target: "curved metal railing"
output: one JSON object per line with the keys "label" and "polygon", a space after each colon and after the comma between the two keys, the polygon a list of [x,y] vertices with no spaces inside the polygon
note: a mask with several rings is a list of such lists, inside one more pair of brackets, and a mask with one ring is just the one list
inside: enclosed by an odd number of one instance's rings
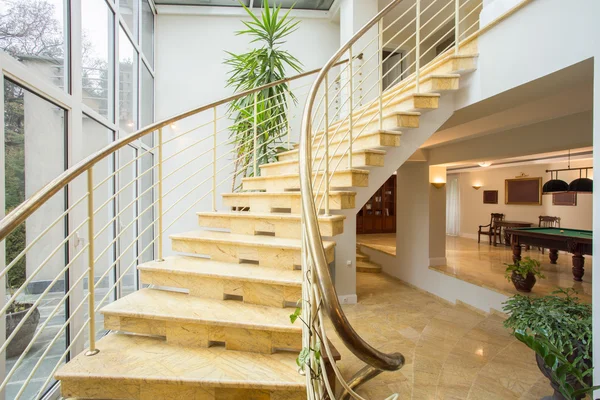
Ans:
{"label": "curved metal railing", "polygon": [[[405,100],[408,95],[419,93],[426,79],[425,72],[432,70],[444,60],[459,52],[459,44],[466,44],[477,30],[479,19],[477,13],[482,7],[481,0],[435,0],[422,4],[420,0],[393,0],[366,24],[331,57],[311,86],[302,118],[299,153],[303,233],[303,271],[304,277],[302,315],[304,322],[303,347],[308,350],[307,364],[311,373],[306,375],[309,399],[336,398],[328,382],[318,371],[325,370],[320,355],[323,348],[330,358],[332,354],[326,336],[323,318],[326,314],[338,335],[349,350],[366,364],[347,383],[335,364],[333,368],[343,388],[339,398],[363,398],[353,390],[384,371],[396,371],[404,366],[405,358],[401,353],[384,353],[367,343],[354,329],[344,314],[331,278],[318,222],[319,213],[330,214],[329,197],[335,173],[353,169],[353,145],[370,130],[382,130],[386,128],[384,110]],[[364,56],[361,65],[356,67],[352,61],[339,71],[335,68],[337,61],[347,54],[352,60],[352,54],[359,52]],[[342,83],[331,91],[332,78]],[[335,108],[331,98],[338,102]]]}
{"label": "curved metal railing", "polygon": [[[140,287],[134,268],[142,262],[163,258],[163,236],[176,232],[179,224],[195,220],[197,211],[215,211],[221,206],[216,193],[236,192],[242,177],[261,174],[257,161],[257,149],[268,148],[274,156],[281,146],[291,148],[292,135],[299,127],[299,115],[310,84],[320,69],[315,69],[216,101],[152,124],[95,152],[66,170],[7,214],[0,222],[0,243],[11,250],[0,270],[0,279],[8,279],[19,267],[23,269],[20,283],[10,288],[6,301],[0,304],[0,317],[5,319],[17,304],[27,304],[23,317],[8,330],[6,340],[0,342],[0,355],[7,359],[7,369],[0,382],[0,392],[9,389],[8,397],[15,398],[40,398],[53,383],[54,372],[67,359],[86,349],[89,355],[96,354],[96,339],[106,333],[97,323],[102,317],[99,311],[103,305]],[[237,143],[231,139],[231,129],[239,129],[239,123],[249,130],[247,143]],[[130,154],[132,142],[152,137],[150,149]],[[33,324],[34,330],[26,347],[14,352],[13,346]],[[249,98],[248,110],[231,107],[232,103],[243,97]],[[277,96],[281,101],[276,114],[265,104]],[[273,139],[257,144],[258,132]],[[276,86],[281,86],[276,95],[264,94]],[[31,288],[43,281],[42,290]],[[336,63],[339,67],[348,63],[347,59]],[[252,148],[248,155],[239,148]],[[266,113],[268,117],[260,118],[260,113]]]}

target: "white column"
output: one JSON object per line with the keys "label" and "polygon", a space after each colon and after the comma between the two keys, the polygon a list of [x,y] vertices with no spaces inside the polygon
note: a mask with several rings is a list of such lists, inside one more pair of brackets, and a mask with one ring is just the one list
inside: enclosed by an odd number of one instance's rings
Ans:
{"label": "white column", "polygon": [[[593,364],[595,368],[593,374],[595,386],[600,384],[600,281],[600,274],[594,273],[592,279],[593,317]],[[593,125],[593,150],[594,154],[593,163],[595,171],[600,168],[600,52],[598,52],[594,61],[594,82]],[[593,230],[594,234],[593,247],[593,265],[600,265],[600,241],[597,235],[600,230],[600,193],[596,190],[593,194]],[[600,391],[598,390],[593,393],[595,398],[600,395]],[[600,5],[598,9],[600,12]]]}

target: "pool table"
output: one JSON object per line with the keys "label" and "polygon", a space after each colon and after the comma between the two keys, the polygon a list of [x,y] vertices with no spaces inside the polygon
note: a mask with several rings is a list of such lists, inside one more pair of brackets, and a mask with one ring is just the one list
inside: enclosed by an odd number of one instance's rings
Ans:
{"label": "pool table", "polygon": [[515,228],[505,230],[511,237],[511,244],[513,252],[513,261],[521,260],[521,245],[525,245],[536,246],[549,249],[549,256],[551,264],[556,264],[558,257],[558,251],[566,251],[573,254],[572,261],[572,270],[575,281],[581,281],[584,274],[584,259],[583,255],[592,255],[592,231],[561,228]]}

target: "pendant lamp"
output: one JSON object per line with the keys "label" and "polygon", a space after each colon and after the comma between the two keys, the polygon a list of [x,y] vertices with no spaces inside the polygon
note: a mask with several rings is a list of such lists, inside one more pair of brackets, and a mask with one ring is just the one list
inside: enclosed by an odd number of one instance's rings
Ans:
{"label": "pendant lamp", "polygon": [[547,193],[564,192],[569,191],[569,184],[562,180],[558,179],[558,171],[556,171],[556,176],[557,177],[553,178],[552,171],[550,171],[551,179],[544,184],[542,189],[543,193]]}
{"label": "pendant lamp", "polygon": [[586,177],[581,177],[581,169],[580,172],[580,177],[572,181],[569,185],[568,190],[574,192],[593,193],[593,180],[587,177],[587,168],[586,171]]}

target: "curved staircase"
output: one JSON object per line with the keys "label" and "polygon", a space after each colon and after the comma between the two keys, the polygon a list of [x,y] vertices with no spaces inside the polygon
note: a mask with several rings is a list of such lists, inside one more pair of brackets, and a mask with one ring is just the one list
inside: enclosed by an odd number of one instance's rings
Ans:
{"label": "curved staircase", "polygon": [[[91,356],[80,354],[58,371],[56,378],[61,381],[63,397],[96,399],[302,399],[306,398],[305,378],[297,372],[296,357],[302,347],[300,322],[292,324],[289,317],[301,296],[301,234],[298,153],[297,149],[280,154],[280,161],[261,166],[261,176],[244,178],[242,192],[223,194],[224,203],[231,208],[245,211],[198,212],[199,231],[170,235],[172,249],[182,254],[139,265],[141,283],[151,286],[117,300],[102,309],[105,329],[115,331],[97,342],[98,354]],[[385,110],[384,131],[374,127],[353,142],[353,161],[356,168],[335,171],[331,180],[330,211],[355,209],[356,188],[368,186],[370,170],[394,161],[385,158],[387,148],[401,146],[401,138],[419,125],[423,112],[436,109],[443,93],[458,89],[460,76],[474,69],[476,55],[450,55],[422,78],[421,94],[414,93],[414,85],[409,85],[396,94],[393,88],[385,94],[396,98]],[[344,215],[319,215],[319,227],[323,236],[334,237],[343,232]],[[382,268],[363,259],[356,264],[358,272],[379,272]],[[324,241],[328,263],[334,262],[335,241]]]}

